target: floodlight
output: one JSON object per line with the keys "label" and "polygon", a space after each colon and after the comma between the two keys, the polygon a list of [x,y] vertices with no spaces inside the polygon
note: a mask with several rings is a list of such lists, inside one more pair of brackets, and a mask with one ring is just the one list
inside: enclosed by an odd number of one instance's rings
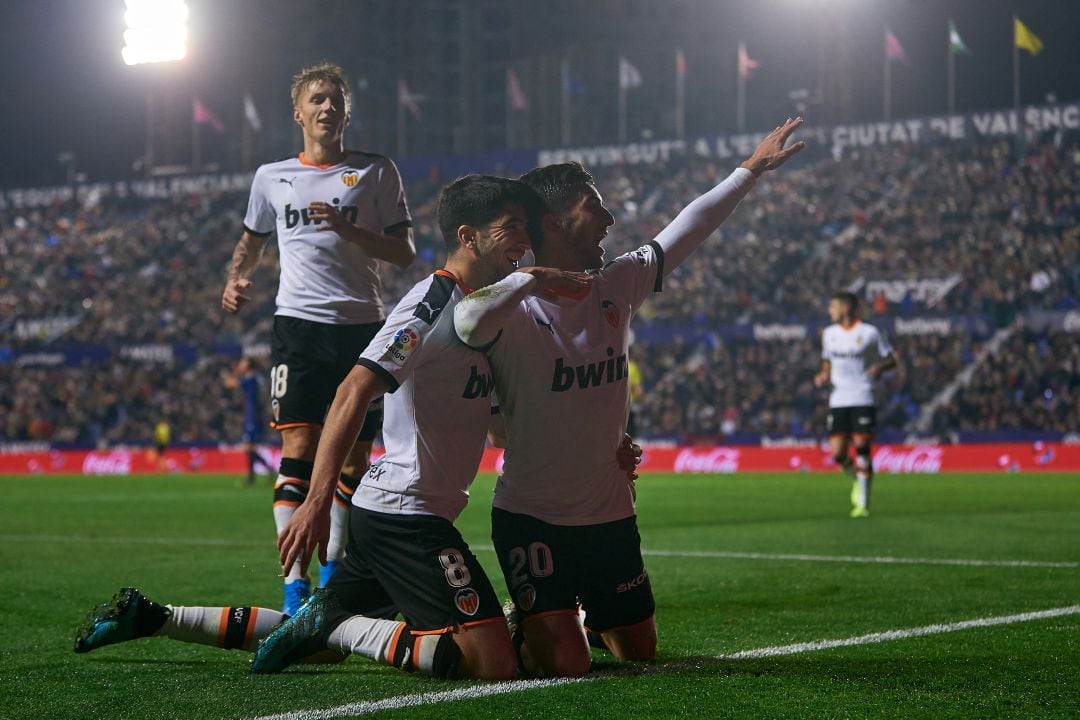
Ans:
{"label": "floodlight", "polygon": [[187,21],[189,10],[185,0],[126,0],[127,11],[124,18],[128,28],[124,33],[125,46],[122,51],[123,60],[129,65],[174,61],[186,57]]}

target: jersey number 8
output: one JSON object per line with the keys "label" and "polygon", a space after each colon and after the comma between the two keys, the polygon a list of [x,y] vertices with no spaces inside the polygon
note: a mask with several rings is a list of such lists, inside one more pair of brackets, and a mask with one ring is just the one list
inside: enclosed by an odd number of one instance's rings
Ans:
{"label": "jersey number 8", "polygon": [[448,583],[451,587],[463,587],[469,585],[471,580],[471,575],[468,567],[465,563],[462,553],[457,548],[446,548],[439,555],[439,561],[445,572],[445,576]]}

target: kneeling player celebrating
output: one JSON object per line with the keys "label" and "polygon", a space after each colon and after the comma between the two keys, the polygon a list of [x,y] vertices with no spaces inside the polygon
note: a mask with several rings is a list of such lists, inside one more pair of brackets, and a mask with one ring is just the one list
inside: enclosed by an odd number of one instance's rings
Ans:
{"label": "kneeling player celebrating", "polygon": [[548,297],[536,292],[538,278],[521,271],[461,301],[454,310],[457,333],[470,347],[485,349],[495,374],[496,388],[507,424],[508,450],[493,501],[493,541],[524,632],[516,640],[525,670],[538,675],[580,676],[591,668],[590,642],[579,619],[579,601],[595,644],[603,644],[620,659],[649,660],[655,655],[657,639],[651,584],[642,560],[632,490],[612,459],[626,426],[628,409],[628,354],[631,318],[650,293],[661,290],[663,276],[684,261],[725,220],[763,172],[777,168],[804,146],[801,142],[784,147],[802,119],[787,120],[766,137],[750,157],[722,183],[689,204],[652,242],[605,265],[600,243],[614,222],[589,174],[575,162],[534,169],[520,179],[539,193],[549,207],[535,252],[537,264],[570,271],[595,271],[585,298]]}

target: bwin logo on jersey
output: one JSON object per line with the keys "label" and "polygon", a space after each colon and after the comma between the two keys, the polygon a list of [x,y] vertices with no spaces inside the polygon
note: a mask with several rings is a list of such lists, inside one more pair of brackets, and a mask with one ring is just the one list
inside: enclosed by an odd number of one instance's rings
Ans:
{"label": "bwin logo on jersey", "polygon": [[341,180],[347,187],[352,188],[358,184],[360,176],[357,170],[347,170],[341,173]]}
{"label": "bwin logo on jersey", "polygon": [[[286,204],[285,209],[285,220],[287,229],[291,229],[301,224],[307,226],[315,222],[310,217],[308,208],[293,208],[291,204]],[[331,203],[343,216],[348,222],[355,225],[357,221],[358,213],[358,207],[354,205],[339,205],[341,199],[337,198],[333,198]]]}
{"label": "bwin logo on jersey", "polygon": [[577,366],[566,366],[562,358],[556,360],[550,389],[554,392],[562,392],[572,389],[576,384],[578,388],[583,389],[594,387],[624,379],[627,375],[627,357],[625,353],[615,357],[613,347],[607,347],[608,359],[593,363],[589,363]]}
{"label": "bwin logo on jersey", "polygon": [[465,399],[476,399],[482,397],[488,397],[494,388],[493,374],[485,373],[481,374],[478,370],[477,366],[473,365],[462,396]]}

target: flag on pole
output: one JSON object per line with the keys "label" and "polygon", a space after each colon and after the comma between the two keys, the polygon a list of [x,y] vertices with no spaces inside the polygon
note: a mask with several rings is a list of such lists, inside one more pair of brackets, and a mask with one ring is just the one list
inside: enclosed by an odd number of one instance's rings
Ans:
{"label": "flag on pole", "polygon": [[639,87],[642,83],[642,76],[637,68],[622,56],[619,57],[619,78],[620,88],[625,89],[629,89]]}
{"label": "flag on pole", "polygon": [[253,100],[250,94],[245,94],[243,98],[243,108],[245,117],[251,129],[257,132],[261,131],[261,120]]}
{"label": "flag on pole", "polygon": [[1033,56],[1038,54],[1043,48],[1043,42],[1025,24],[1020,21],[1018,17],[1014,16],[1014,37],[1015,47],[1026,50]]}
{"label": "flag on pole", "polygon": [[514,110],[523,110],[528,108],[528,101],[527,97],[524,93],[517,75],[513,70],[508,68],[506,72],[506,90],[509,106]]}
{"label": "flag on pole", "polygon": [[953,20],[950,18],[948,22],[949,49],[952,54],[970,54],[970,51],[965,44],[960,36]]}
{"label": "flag on pole", "polygon": [[749,56],[744,43],[740,42],[738,48],[738,72],[740,80],[746,80],[750,78],[752,71],[759,67],[759,61],[753,59]]}
{"label": "flag on pole", "polygon": [[680,48],[676,50],[675,59],[675,129],[677,138],[683,138],[685,133],[685,86],[687,67],[684,51]]}
{"label": "flag on pole", "polygon": [[196,98],[193,101],[193,114],[192,119],[195,124],[209,124],[219,133],[225,133],[225,126],[200,99]]}
{"label": "flag on pole", "polygon": [[895,35],[890,30],[886,29],[885,48],[886,58],[890,61],[899,61],[909,65],[909,59],[904,49]]}
{"label": "flag on pole", "polygon": [[414,119],[420,119],[421,115],[421,111],[418,102],[419,97],[411,92],[403,79],[399,79],[398,88],[398,101],[399,105],[407,109]]}
{"label": "flag on pole", "polygon": [[585,84],[574,76],[569,69],[569,63],[564,61],[561,66],[561,77],[562,89],[566,92],[572,94],[583,94],[587,91]]}

